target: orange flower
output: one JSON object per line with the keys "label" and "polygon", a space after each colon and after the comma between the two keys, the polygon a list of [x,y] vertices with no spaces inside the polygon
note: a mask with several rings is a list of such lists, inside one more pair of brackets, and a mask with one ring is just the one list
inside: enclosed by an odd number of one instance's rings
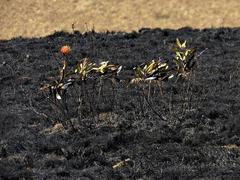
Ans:
{"label": "orange flower", "polygon": [[60,52],[64,55],[68,55],[71,51],[71,50],[70,46],[66,45],[64,46],[62,46],[60,51],[62,51]]}

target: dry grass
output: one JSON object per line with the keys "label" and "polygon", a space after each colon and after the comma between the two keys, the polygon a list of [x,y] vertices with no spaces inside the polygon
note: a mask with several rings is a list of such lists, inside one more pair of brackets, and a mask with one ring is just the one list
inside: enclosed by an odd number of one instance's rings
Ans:
{"label": "dry grass", "polygon": [[198,28],[211,27],[236,27],[240,25],[239,17],[240,17],[240,0],[191,0],[124,0],[120,1],[114,0],[103,0],[99,1],[95,0],[43,0],[39,1],[27,0],[1,0],[0,9],[1,7],[0,16],[2,17],[0,20],[1,25],[0,34],[0,39],[7,39],[18,36],[25,36],[29,37],[36,36],[44,36],[59,30],[72,31],[71,27],[74,22],[75,26],[75,30],[86,31],[93,29],[93,26],[96,31],[104,31],[108,30],[113,31],[128,31],[137,30],[143,27],[152,27],[171,28],[175,29],[185,26],[189,26]]}

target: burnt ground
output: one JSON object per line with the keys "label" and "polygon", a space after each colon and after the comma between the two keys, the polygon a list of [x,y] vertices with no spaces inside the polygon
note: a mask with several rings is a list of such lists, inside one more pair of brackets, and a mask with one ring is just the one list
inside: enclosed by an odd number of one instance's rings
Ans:
{"label": "burnt ground", "polygon": [[[187,28],[177,30],[143,29],[138,32],[128,33],[97,33],[91,32],[83,34],[78,33],[70,34],[61,32],[42,38],[25,39],[19,38],[0,42],[0,132],[0,178],[5,179],[16,179],[20,178],[31,179],[177,179],[240,179],[240,98],[239,94],[240,66],[240,29],[236,28],[212,29],[199,30]],[[148,104],[136,87],[127,87],[121,83],[112,88],[106,81],[100,99],[96,97],[97,91],[90,83],[86,85],[83,95],[84,103],[76,112],[74,87],[70,90],[68,103],[70,108],[67,118],[51,106],[44,95],[39,89],[40,85],[50,81],[50,77],[57,73],[60,63],[63,58],[59,52],[59,48],[65,44],[69,44],[73,50],[71,55],[68,59],[73,66],[78,60],[84,57],[90,57],[96,62],[106,60],[124,65],[124,70],[120,78],[127,78],[129,71],[133,66],[150,60],[154,58],[171,59],[171,47],[177,37],[182,39],[186,39],[190,45],[196,48],[198,53],[207,48],[205,52],[198,58],[196,67],[189,80],[163,84],[163,95],[159,95],[158,91],[152,94]],[[125,159],[130,160],[122,166],[111,168],[115,165]],[[53,126],[57,123],[63,123],[65,128]],[[71,126],[64,124],[71,121],[74,127],[74,132]],[[162,120],[158,114],[162,114],[167,120]]]}

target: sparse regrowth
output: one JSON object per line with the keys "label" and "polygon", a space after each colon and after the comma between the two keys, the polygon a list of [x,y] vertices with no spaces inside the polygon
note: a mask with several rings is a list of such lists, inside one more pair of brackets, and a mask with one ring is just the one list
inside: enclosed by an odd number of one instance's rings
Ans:
{"label": "sparse regrowth", "polygon": [[[68,110],[66,103],[68,99],[66,94],[70,89],[71,86],[80,86],[81,91],[82,91],[84,84],[88,82],[91,78],[91,83],[93,83],[99,84],[98,93],[98,100],[101,93],[103,83],[102,78],[108,79],[112,82],[116,82],[121,83],[129,87],[129,85],[137,86],[146,86],[149,92],[145,93],[145,87],[142,90],[144,91],[143,95],[147,94],[147,101],[149,104],[151,84],[154,84],[158,86],[161,94],[163,94],[163,90],[162,87],[163,83],[167,83],[172,80],[181,78],[185,80],[189,77],[195,65],[196,59],[196,49],[187,47],[187,41],[182,41],[176,38],[176,43],[173,48],[173,55],[172,59],[166,60],[156,60],[154,59],[146,63],[141,64],[136,66],[132,69],[134,76],[124,80],[119,77],[119,73],[124,73],[123,66],[118,64],[114,64],[108,61],[103,61],[98,64],[93,62],[90,58],[84,58],[78,61],[78,63],[73,67],[68,67],[68,64],[66,60],[63,61],[63,65],[59,72],[59,77],[54,81],[48,84],[45,84],[41,89],[48,93],[48,98],[52,99],[54,103],[61,103],[61,111],[66,114]],[[65,56],[71,52],[71,48],[68,46],[63,46],[59,51]],[[82,101],[83,102],[82,94],[87,94],[85,93],[80,93],[78,100],[83,107]],[[112,81],[117,79],[119,81]],[[96,81],[100,82],[101,83],[96,83]],[[86,91],[90,92],[89,90]]]}

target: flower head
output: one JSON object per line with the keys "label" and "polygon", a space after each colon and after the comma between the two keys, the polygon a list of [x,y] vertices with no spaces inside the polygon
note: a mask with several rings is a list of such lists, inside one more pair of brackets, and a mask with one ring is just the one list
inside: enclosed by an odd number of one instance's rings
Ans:
{"label": "flower head", "polygon": [[71,51],[71,50],[70,46],[66,45],[65,45],[61,47],[60,52],[64,55],[68,55]]}

